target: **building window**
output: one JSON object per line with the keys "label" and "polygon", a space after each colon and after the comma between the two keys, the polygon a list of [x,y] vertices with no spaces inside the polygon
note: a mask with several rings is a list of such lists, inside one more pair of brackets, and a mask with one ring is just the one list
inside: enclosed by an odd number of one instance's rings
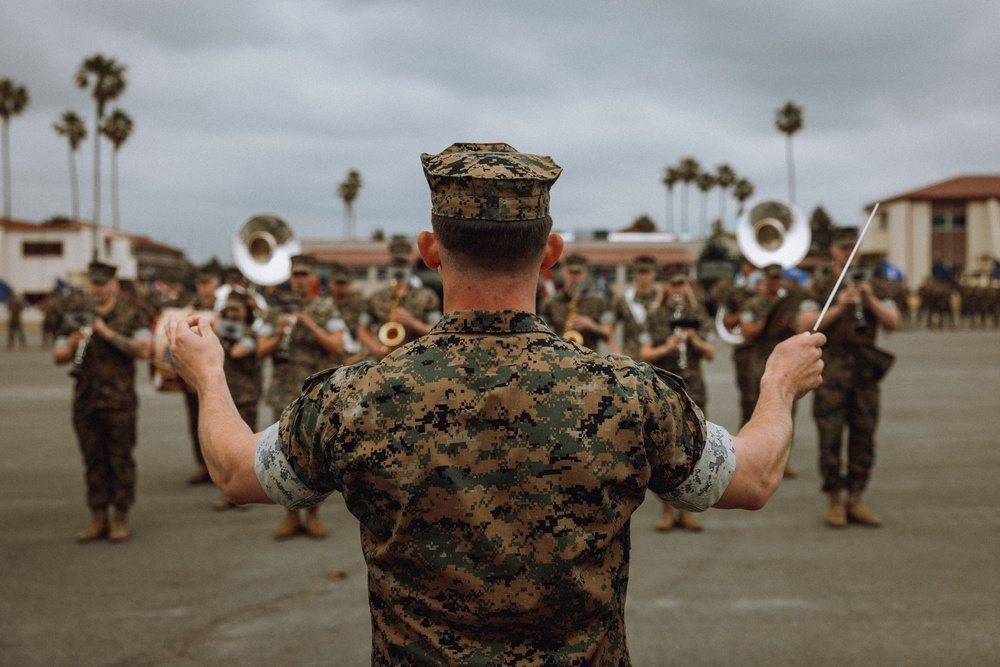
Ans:
{"label": "building window", "polygon": [[60,257],[63,255],[63,243],[60,241],[50,241],[40,242],[24,241],[22,248],[22,256],[27,257],[53,256]]}
{"label": "building window", "polygon": [[967,246],[965,204],[939,203],[932,207],[931,242],[932,264],[939,270],[944,270],[953,274],[961,270],[967,261]]}
{"label": "building window", "polygon": [[351,269],[351,276],[352,280],[361,281],[367,281],[369,272],[368,267],[355,267]]}

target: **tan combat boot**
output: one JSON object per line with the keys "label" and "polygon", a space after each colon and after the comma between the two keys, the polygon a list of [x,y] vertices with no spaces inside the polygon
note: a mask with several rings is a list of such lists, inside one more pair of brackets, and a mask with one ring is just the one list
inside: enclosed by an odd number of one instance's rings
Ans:
{"label": "tan combat boot", "polygon": [[81,543],[88,543],[106,537],[109,529],[108,513],[106,509],[92,510],[92,521],[90,525],[76,536],[77,541]]}
{"label": "tan combat boot", "polygon": [[318,507],[313,506],[307,510],[304,528],[305,532],[311,537],[319,539],[325,537],[327,533],[326,529],[318,517]]}
{"label": "tan combat boot", "polygon": [[297,534],[302,530],[302,525],[297,511],[287,510],[285,518],[275,531],[273,535],[274,538],[280,540],[291,538]]}
{"label": "tan combat boot", "polygon": [[116,509],[113,517],[108,535],[109,542],[121,542],[125,540],[129,537],[129,529],[127,525],[127,510],[120,510]]}
{"label": "tan combat boot", "polygon": [[828,509],[826,517],[826,522],[829,527],[840,528],[847,526],[847,515],[846,508],[843,501],[842,492],[838,490],[828,493],[829,501]]}
{"label": "tan combat boot", "polygon": [[863,493],[861,489],[854,489],[849,492],[846,510],[846,514],[848,519],[853,522],[864,526],[875,527],[881,526],[881,518],[861,504],[861,497]]}
{"label": "tan combat boot", "polygon": [[693,513],[688,511],[679,511],[678,519],[678,523],[681,528],[687,530],[694,532],[700,532],[703,528],[703,526]]}
{"label": "tan combat boot", "polygon": [[655,525],[655,529],[660,532],[666,532],[671,530],[674,525],[674,511],[671,505],[664,502],[662,504],[661,515]]}

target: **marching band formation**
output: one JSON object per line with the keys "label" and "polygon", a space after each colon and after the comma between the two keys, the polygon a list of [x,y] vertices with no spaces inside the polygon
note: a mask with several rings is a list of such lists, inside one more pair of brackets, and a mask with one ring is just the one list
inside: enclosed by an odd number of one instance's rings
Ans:
{"label": "marching band formation", "polygon": [[[340,265],[317,267],[313,259],[300,254],[288,258],[288,269],[277,273],[269,285],[250,284],[239,265],[221,275],[208,265],[196,272],[194,293],[173,298],[155,292],[142,296],[122,290],[115,278],[115,267],[95,262],[89,269],[90,292],[52,298],[45,308],[43,343],[52,343],[54,362],[69,365],[74,381],[73,424],[83,456],[91,524],[76,536],[81,543],[103,538],[119,542],[129,537],[128,513],[135,496],[136,399],[134,361],[150,359],[151,378],[157,389],[183,394],[196,467],[189,484],[211,483],[198,440],[198,400],[172,370],[162,325],[167,319],[202,312],[210,315],[224,347],[226,378],[242,418],[256,432],[260,404],[276,417],[299,393],[305,379],[317,371],[383,356],[429,332],[442,315],[441,294],[423,283],[410,266],[411,242],[394,238],[389,245],[389,284],[367,297],[352,286],[350,272]],[[550,328],[568,340],[601,353],[624,354],[681,377],[687,392],[704,412],[709,404],[702,366],[716,358],[718,340],[731,345],[743,424],[754,410],[766,358],[779,342],[809,327],[840,268],[835,263],[816,272],[807,286],[787,274],[782,264],[746,260],[733,280],[721,279],[706,290],[685,266],[659,266],[651,256],[636,257],[630,268],[632,284],[617,296],[599,288],[586,257],[567,255],[557,267],[556,290],[548,295],[540,278],[536,310]],[[828,337],[823,388],[817,390],[814,411],[820,442],[820,467],[829,504],[826,522],[834,528],[853,522],[875,527],[881,519],[859,502],[871,471],[878,406],[877,383],[893,360],[875,346],[876,330],[920,326],[1000,326],[1000,288],[967,286],[958,292],[932,279],[913,295],[900,286],[854,268],[822,329]],[[303,514],[289,510],[273,534],[277,540],[302,534],[321,539],[326,533],[315,506]],[[664,502],[656,530],[702,530],[702,525],[690,512],[678,512]],[[857,239],[857,229],[836,234],[831,254]],[[220,510],[239,508],[220,495],[213,506]],[[275,249],[264,247],[266,260]]]}

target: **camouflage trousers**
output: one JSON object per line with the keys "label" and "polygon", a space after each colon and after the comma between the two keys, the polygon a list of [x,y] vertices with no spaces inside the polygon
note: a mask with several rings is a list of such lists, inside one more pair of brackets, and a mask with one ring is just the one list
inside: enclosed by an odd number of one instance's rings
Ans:
{"label": "camouflage trousers", "polygon": [[93,510],[106,509],[110,504],[120,510],[128,510],[134,502],[136,478],[136,468],[133,452],[136,441],[136,410],[108,410],[74,411],[73,421],[85,467],[86,492],[88,506]]}
{"label": "camouflage trousers", "polygon": [[[199,410],[197,394],[184,392],[188,419],[189,430],[196,462],[200,465],[205,465],[205,462],[198,433],[199,424],[198,417]],[[236,403],[239,415],[250,427],[255,433],[257,429],[258,413],[258,401]]]}
{"label": "camouflage trousers", "polygon": [[[879,412],[879,387],[877,383],[867,383],[851,387],[842,387],[822,385],[814,391],[813,415],[817,426],[819,438],[819,463],[823,492],[833,492],[846,488],[850,490],[862,490],[866,488],[874,461],[874,438]],[[847,464],[845,473],[842,460],[843,434],[846,427],[848,433],[847,442]]]}

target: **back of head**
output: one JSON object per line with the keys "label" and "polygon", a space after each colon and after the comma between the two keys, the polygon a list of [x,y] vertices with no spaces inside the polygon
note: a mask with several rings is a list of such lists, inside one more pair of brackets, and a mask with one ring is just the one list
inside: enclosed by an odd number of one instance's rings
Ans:
{"label": "back of head", "polygon": [[473,144],[457,142],[437,155],[422,154],[421,161],[431,192],[433,230],[443,250],[464,268],[504,272],[514,272],[536,268],[543,254],[552,223],[549,213],[549,189],[561,173],[561,168],[548,157],[521,153],[504,143]]}

